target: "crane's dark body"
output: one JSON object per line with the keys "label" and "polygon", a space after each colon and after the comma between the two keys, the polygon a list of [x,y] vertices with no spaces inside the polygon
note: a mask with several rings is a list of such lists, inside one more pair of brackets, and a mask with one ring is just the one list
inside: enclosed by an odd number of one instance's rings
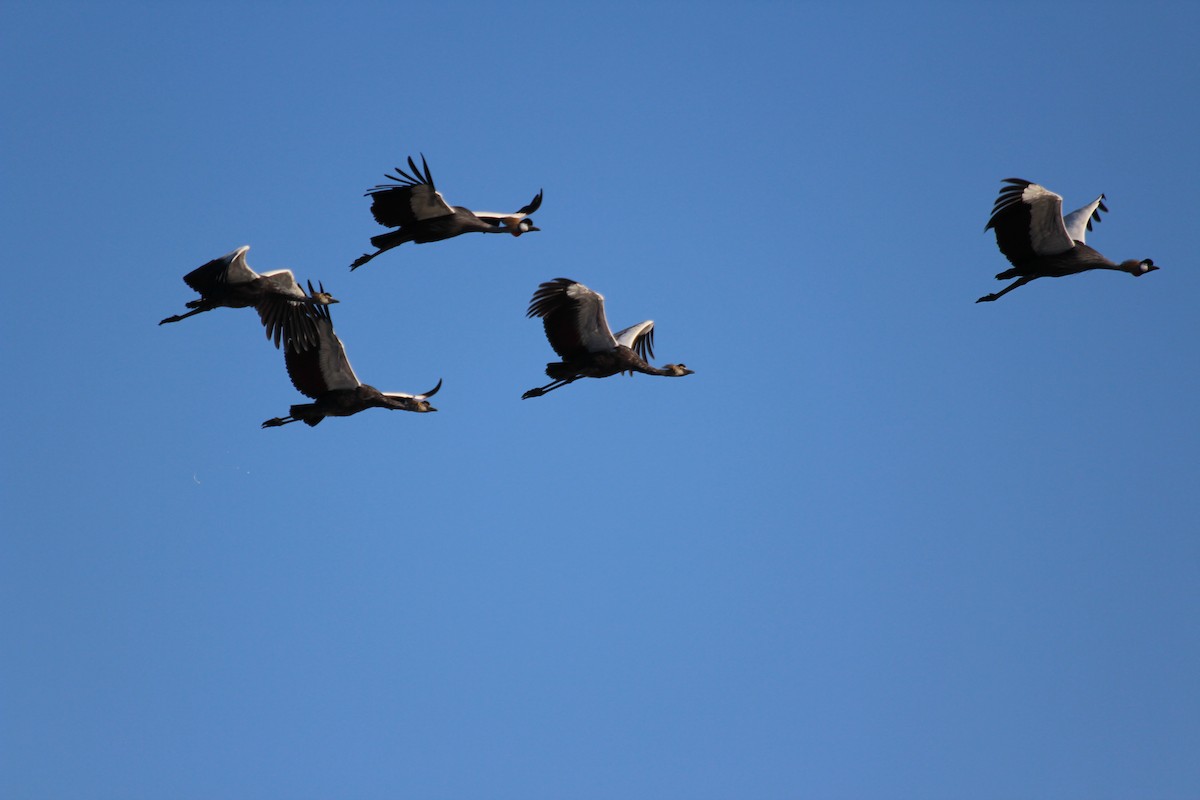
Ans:
{"label": "crane's dark body", "polygon": [[[363,384],[352,389],[329,390],[318,395],[313,403],[295,404],[290,406],[289,413],[290,421],[302,421],[310,427],[318,425],[325,417],[344,417],[353,415],[370,408],[382,408],[396,410],[420,411],[416,403],[409,399],[398,400],[388,397],[373,386]],[[277,426],[264,423],[264,428]],[[281,420],[277,425],[287,424]],[[431,407],[422,410],[435,410]]]}
{"label": "crane's dark body", "polygon": [[573,380],[580,377],[603,378],[622,373],[640,372],[645,374],[660,375],[669,374],[666,370],[654,367],[630,348],[619,344],[614,350],[601,353],[591,353],[584,356],[558,362],[548,363],[545,370],[547,376],[556,380]]}
{"label": "crane's dark body", "polygon": [[1005,179],[985,230],[994,229],[999,249],[1014,266],[994,276],[999,280],[1018,279],[998,292],[982,296],[975,302],[990,302],[1031,281],[1043,277],[1062,277],[1096,269],[1121,271],[1138,276],[1157,269],[1149,259],[1115,263],[1084,243],[1084,237],[1101,218],[1100,212],[1108,212],[1103,196],[1063,218],[1060,196],[1024,179]]}
{"label": "crane's dark body", "polygon": [[1076,242],[1072,249],[1060,254],[1038,256],[1025,260],[1013,267],[994,276],[999,280],[1005,280],[1021,277],[1062,277],[1093,269],[1106,269],[1121,270],[1120,266],[1105,257],[1094,249],[1080,242]]}
{"label": "crane's dark body", "polygon": [[[455,206],[453,215],[426,220],[421,224],[377,235],[370,239],[371,245],[377,248],[377,252],[369,256],[372,258],[387,250],[408,242],[419,244],[440,241],[470,232],[491,233],[507,233],[511,231],[503,225],[490,223],[478,217],[466,207]],[[376,195],[376,200],[371,207],[378,221],[381,215],[377,210],[382,195]]]}
{"label": "crane's dark body", "polygon": [[527,317],[541,316],[548,341],[562,361],[547,363],[545,372],[553,383],[527,391],[522,399],[540,396],[582,378],[603,378],[622,373],[641,373],[651,375],[676,377],[694,373],[683,365],[669,364],[661,368],[652,366],[646,359],[653,357],[653,322],[647,321],[622,331],[615,336],[611,333],[604,310],[604,300],[601,295],[570,279],[561,278],[541,284],[531,300]]}
{"label": "crane's dark body", "polygon": [[378,224],[398,229],[372,237],[370,241],[376,252],[362,255],[352,263],[351,270],[356,269],[382,253],[407,242],[419,244],[441,241],[468,233],[506,233],[515,236],[538,230],[527,217],[539,209],[542,201],[542,191],[528,205],[510,214],[477,213],[463,206],[450,206],[436,189],[427,164],[422,155],[422,169],[417,168],[412,158],[408,159],[410,173],[397,166],[395,175],[385,176],[395,183],[378,185],[366,193],[372,197],[371,212]]}

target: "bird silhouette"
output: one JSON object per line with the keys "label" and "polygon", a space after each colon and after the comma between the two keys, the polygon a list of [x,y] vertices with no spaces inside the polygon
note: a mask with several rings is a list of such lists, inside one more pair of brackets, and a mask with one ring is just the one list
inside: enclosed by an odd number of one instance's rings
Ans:
{"label": "bird silhouette", "polygon": [[317,347],[302,351],[291,347],[285,349],[285,361],[288,373],[295,388],[316,402],[291,405],[288,417],[277,417],[263,422],[261,427],[276,427],[299,421],[314,427],[328,416],[349,416],[370,408],[380,408],[418,412],[436,412],[427,399],[437,393],[443,383],[440,379],[433,389],[422,394],[386,393],[360,381],[349,364],[342,342],[334,331],[328,306],[316,308],[316,326],[319,342]]}
{"label": "bird silhouette", "polygon": [[311,308],[339,302],[321,288],[310,296],[298,285],[292,272],[285,269],[258,274],[247,265],[246,256],[249,246],[243,246],[197,268],[183,277],[184,281],[201,295],[200,299],[187,302],[186,307],[193,310],[186,313],[165,318],[159,324],[173,323],[189,317],[221,307],[237,308],[254,307],[258,312],[268,339],[273,339],[277,349],[283,341],[293,341],[299,349],[307,349],[317,344],[317,328]]}
{"label": "bird silhouette", "polygon": [[436,189],[426,161],[422,154],[422,169],[417,168],[412,158],[408,157],[409,173],[396,166],[395,175],[384,176],[395,183],[378,185],[366,193],[372,197],[371,212],[380,225],[399,229],[370,238],[371,244],[378,249],[375,253],[364,254],[352,263],[351,270],[356,269],[382,253],[406,242],[425,243],[444,240],[470,232],[493,233],[508,233],[515,237],[528,232],[539,231],[529,216],[540,208],[543,196],[541,189],[529,204],[514,212],[506,213],[474,211],[462,206],[451,206]]}
{"label": "bird silhouette", "polygon": [[676,377],[694,374],[682,364],[668,364],[661,368],[651,366],[646,359],[653,358],[653,321],[642,322],[613,334],[606,318],[603,296],[576,281],[565,278],[559,278],[541,284],[532,297],[526,316],[542,318],[547,339],[562,361],[546,364],[546,375],[554,380],[547,385],[529,390],[522,395],[522,399],[537,397],[584,377],[603,378],[623,372]]}
{"label": "bird silhouette", "polygon": [[976,302],[990,302],[1037,278],[1066,276],[1094,269],[1118,270],[1137,276],[1158,269],[1150,259],[1113,262],[1085,244],[1086,233],[1100,218],[1100,211],[1107,212],[1103,194],[1087,205],[1063,217],[1061,196],[1027,180],[1008,177],[1000,192],[985,230],[994,229],[998,246],[1014,267],[994,276],[999,280],[1018,279],[1000,291],[980,297]]}

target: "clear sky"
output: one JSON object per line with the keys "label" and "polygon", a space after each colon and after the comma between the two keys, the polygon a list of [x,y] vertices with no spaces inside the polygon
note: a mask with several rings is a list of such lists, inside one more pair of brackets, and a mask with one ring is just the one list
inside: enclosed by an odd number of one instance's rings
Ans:
{"label": "clear sky", "polygon": [[[1195,798],[1200,790],[1200,426],[1197,422],[1200,264],[1191,252],[1200,161],[1200,12],[1195,4],[495,3],[7,3],[0,7],[5,277],[0,665],[0,796],[7,798]],[[192,268],[245,243],[259,271],[287,267],[338,296],[332,317],[359,377],[383,390],[419,392],[444,379],[435,415],[372,410],[350,418],[262,431],[259,423],[302,401],[252,311],[224,309],[158,328],[196,295],[180,280]],[[1104,192],[1109,211],[1087,241],[1112,259],[1153,258],[1163,269],[1138,280],[1113,271],[1035,282],[992,304],[974,305],[1008,265],[984,227],[1003,177],[1042,182],[1074,209]],[[593,379],[523,402],[554,354],[525,308],[538,283],[562,275],[604,292],[614,328],[654,318],[658,363],[686,362],[694,376]],[[362,192],[420,152],[451,203],[514,210],[545,189],[537,234],[401,246],[351,274],[347,267],[379,232]]]}

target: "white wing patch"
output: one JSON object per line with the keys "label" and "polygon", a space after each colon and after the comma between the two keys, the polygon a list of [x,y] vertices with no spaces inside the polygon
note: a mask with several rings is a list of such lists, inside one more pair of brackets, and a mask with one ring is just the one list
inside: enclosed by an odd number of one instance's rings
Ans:
{"label": "white wing patch", "polygon": [[342,342],[334,332],[331,322],[327,319],[320,319],[316,322],[320,339],[319,356],[320,369],[328,390],[354,389],[361,384],[348,361]]}
{"label": "white wing patch", "polygon": [[1022,200],[1030,209],[1030,245],[1037,255],[1053,255],[1065,252],[1073,248],[1074,244],[1067,232],[1061,213],[1062,197],[1036,184],[1029,184],[1022,193]]}
{"label": "white wing patch", "polygon": [[437,394],[443,384],[440,378],[436,386],[427,392],[420,394],[415,394],[391,392],[381,393],[386,397],[398,399],[407,399],[424,400]]}
{"label": "white wing patch", "polygon": [[412,188],[409,197],[410,205],[413,213],[418,220],[423,220],[447,216],[454,214],[454,209],[448,204],[440,193],[427,184],[420,184]]}
{"label": "white wing patch", "polygon": [[566,295],[579,304],[577,312],[577,325],[581,342],[587,351],[594,353],[611,351],[617,344],[606,319],[603,296],[581,284],[575,283],[567,288]]}
{"label": "white wing patch", "polygon": [[1068,236],[1075,241],[1084,243],[1089,221],[1096,210],[1104,199],[1102,194],[1091,203],[1072,212],[1064,218],[1064,223]]}
{"label": "white wing patch", "polygon": [[502,221],[513,220],[511,225],[525,217],[527,215],[514,212],[503,213],[501,212],[479,211],[473,210],[472,213],[483,219]]}
{"label": "white wing patch", "polygon": [[616,340],[618,344],[623,345],[632,349],[638,339],[648,331],[653,329],[654,323],[652,320],[647,320],[622,330],[615,335]]}
{"label": "white wing patch", "polygon": [[294,275],[290,270],[284,269],[266,272],[262,274],[263,277],[268,278],[273,289],[281,294],[296,298],[303,298],[307,296],[295,280]]}
{"label": "white wing patch", "polygon": [[246,254],[250,248],[247,244],[220,257],[230,262],[227,270],[225,279],[227,283],[234,284],[247,283],[256,279],[260,276],[247,265]]}

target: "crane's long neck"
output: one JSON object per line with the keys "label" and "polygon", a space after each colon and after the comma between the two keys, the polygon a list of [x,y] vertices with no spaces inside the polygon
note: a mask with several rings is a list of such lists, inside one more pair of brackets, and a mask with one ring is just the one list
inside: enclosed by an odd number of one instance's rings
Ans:
{"label": "crane's long neck", "polygon": [[1096,263],[1093,267],[1098,268],[1124,272],[1135,276],[1139,276],[1157,268],[1148,265],[1146,261],[1132,260],[1127,260],[1118,264],[1110,261],[1105,258],[1102,263]]}
{"label": "crane's long neck", "polygon": [[655,367],[647,362],[631,348],[625,347],[624,360],[627,369],[631,371],[635,371],[650,375],[665,376],[673,376],[677,374],[670,366],[664,367]]}
{"label": "crane's long neck", "polygon": [[1120,264],[1112,261],[1099,252],[1083,243],[1076,241],[1074,249],[1065,254],[1075,262],[1081,264],[1088,269],[1103,269],[1133,273],[1139,271],[1133,268],[1140,262],[1134,261],[1127,261]]}

